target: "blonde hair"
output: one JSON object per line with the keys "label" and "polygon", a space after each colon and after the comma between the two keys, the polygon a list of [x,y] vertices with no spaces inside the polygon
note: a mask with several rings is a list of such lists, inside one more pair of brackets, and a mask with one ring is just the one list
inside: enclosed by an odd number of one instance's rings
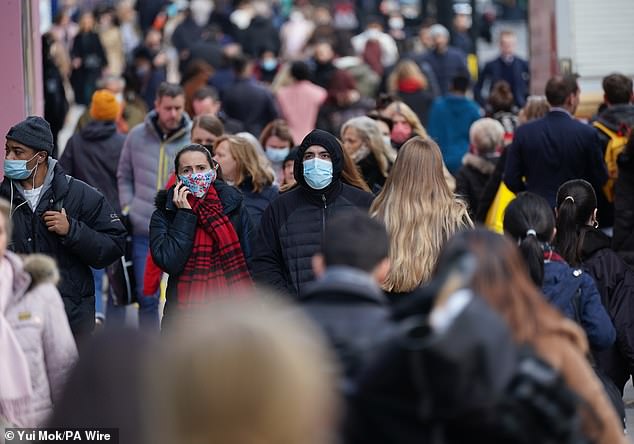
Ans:
{"label": "blonde hair", "polygon": [[179,442],[185,444],[214,443],[249,444],[265,443],[286,444],[324,444],[331,442],[336,408],[336,374],[331,357],[319,333],[300,311],[273,300],[256,296],[217,300],[208,308],[179,319],[166,333],[163,352],[153,364],[149,396],[154,397],[152,418],[158,426],[152,430],[160,444]]}
{"label": "blonde hair", "polygon": [[393,120],[395,115],[402,115],[412,128],[413,133],[420,137],[424,138],[427,137],[426,131],[416,114],[408,105],[401,101],[395,101],[388,105],[382,114]]}
{"label": "blonde hair", "polygon": [[214,148],[214,152],[222,142],[227,142],[231,154],[237,164],[237,174],[235,182],[235,186],[240,186],[249,176],[252,180],[253,188],[253,192],[261,192],[264,188],[273,184],[275,178],[273,172],[263,165],[257,150],[250,141],[243,137],[233,136],[222,136],[215,141]]}
{"label": "blonde hair", "polygon": [[370,214],[385,223],[391,239],[389,256],[391,264],[391,268],[383,287],[387,292],[409,292],[429,280],[435,265],[439,252],[449,237],[459,230],[472,227],[473,223],[468,215],[466,204],[454,196],[444,177],[442,156],[438,145],[430,138],[414,137],[403,145],[383,188],[371,206]]}
{"label": "blonde hair", "polygon": [[[390,162],[394,161],[396,157],[396,152],[388,154],[388,149],[383,139],[379,129],[375,121],[368,117],[364,116],[352,118],[345,122],[341,129],[341,138],[349,127],[356,130],[358,136],[366,147],[367,146],[376,160],[380,171],[383,176],[387,178]],[[393,151],[392,147],[388,148]]]}
{"label": "blonde hair", "polygon": [[391,94],[396,94],[399,90],[399,81],[412,78],[418,80],[421,84],[421,89],[427,89],[428,83],[427,79],[417,64],[411,60],[406,59],[399,62],[394,69],[392,73],[388,76],[387,83],[387,91]]}
{"label": "blonde hair", "polygon": [[547,100],[545,96],[529,96],[524,107],[520,111],[518,117],[520,124],[543,117],[548,113],[551,107]]}

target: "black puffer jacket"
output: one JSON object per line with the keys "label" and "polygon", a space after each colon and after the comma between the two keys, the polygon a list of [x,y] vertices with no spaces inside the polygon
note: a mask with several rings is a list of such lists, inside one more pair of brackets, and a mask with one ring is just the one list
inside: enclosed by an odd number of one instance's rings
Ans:
{"label": "black puffer jacket", "polygon": [[303,159],[304,154],[309,147],[316,144],[314,138],[332,140],[325,147],[330,154],[333,165],[333,179],[331,184],[322,190],[314,190],[306,183],[303,173],[303,161],[295,161],[294,174],[299,186],[281,195],[265,210],[255,239],[252,269],[255,281],[296,298],[301,295],[306,284],[314,279],[311,263],[312,257],[319,249],[325,235],[325,230],[328,219],[339,212],[358,208],[367,212],[373,199],[371,194],[345,184],[339,179],[343,168],[343,151],[340,145],[332,135],[320,130],[314,130],[304,140],[298,150],[297,159]]}
{"label": "black puffer jacket", "polygon": [[470,216],[474,218],[478,210],[479,202],[487,183],[492,176],[496,166],[497,159],[488,159],[468,153],[462,158],[462,165],[456,175],[456,194],[461,197],[467,202]]}
{"label": "black puffer jacket", "polygon": [[[170,275],[167,286],[166,301],[166,307],[176,300],[176,285],[178,278],[189,258],[193,247],[197,221],[197,217],[192,210],[176,208],[173,202],[173,194],[174,186],[169,189],[158,191],[155,201],[156,209],[151,217],[150,226],[150,250],[153,260],[159,268]],[[252,228],[251,220],[243,203],[243,196],[237,189],[228,185],[220,179],[213,184],[217,192],[223,206],[224,213],[230,220],[238,236],[245,259],[249,263],[251,255],[251,248],[250,239]]]}
{"label": "black puffer jacket", "polygon": [[614,235],[612,243],[614,250],[618,252],[629,265],[634,267],[634,153],[623,152],[618,159],[619,175],[615,185],[615,199],[614,204],[615,208]]}
{"label": "black puffer jacket", "polygon": [[125,135],[117,133],[115,123],[111,121],[91,121],[77,133],[70,138],[62,155],[59,162],[63,169],[70,175],[100,190],[110,205],[120,214],[120,207],[117,183],[117,169],[122,148],[126,138]]}
{"label": "black puffer jacket", "polygon": [[[101,268],[108,266],[124,254],[125,235],[126,231],[118,216],[100,193],[80,180],[68,177],[55,160],[49,158],[49,170],[44,183],[38,206],[34,212],[25,199],[16,182],[6,178],[0,186],[0,197],[10,200],[13,210],[13,230],[12,241],[9,248],[19,254],[43,253],[53,257],[57,262],[61,275],[59,287],[73,333],[76,337],[91,332],[94,327],[95,313],[94,282],[90,267]],[[66,211],[70,225],[69,233],[64,237],[48,231],[43,219],[43,213],[50,210],[60,211],[63,207]]]}
{"label": "black puffer jacket", "polygon": [[381,171],[376,157],[371,153],[358,162],[357,165],[361,171],[362,177],[372,192],[378,193],[383,186],[386,180]]}
{"label": "black puffer jacket", "polygon": [[324,275],[317,281],[308,285],[300,300],[302,307],[313,320],[320,326],[340,361],[342,372],[344,387],[348,387],[359,375],[368,362],[377,354],[378,350],[394,327],[388,302],[381,290],[369,274],[349,267],[336,266],[329,267]]}
{"label": "black puffer jacket", "polygon": [[581,252],[584,269],[594,278],[603,303],[614,324],[617,335],[616,343],[608,349],[600,352],[595,352],[595,356],[600,367],[614,382],[622,393],[625,384],[634,371],[634,272],[610,247],[610,238],[599,230],[589,229],[585,234]]}

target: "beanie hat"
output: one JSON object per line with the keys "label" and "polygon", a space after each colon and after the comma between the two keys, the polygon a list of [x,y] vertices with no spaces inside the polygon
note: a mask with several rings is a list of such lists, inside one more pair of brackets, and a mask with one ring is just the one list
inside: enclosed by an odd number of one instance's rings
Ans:
{"label": "beanie hat", "polygon": [[15,141],[37,151],[45,151],[52,156],[54,145],[53,136],[48,122],[40,116],[29,116],[26,119],[10,128],[6,136],[7,139]]}
{"label": "beanie hat", "polygon": [[95,91],[92,97],[90,111],[90,115],[94,120],[111,121],[115,121],[119,113],[119,105],[114,94],[107,90],[103,89]]}

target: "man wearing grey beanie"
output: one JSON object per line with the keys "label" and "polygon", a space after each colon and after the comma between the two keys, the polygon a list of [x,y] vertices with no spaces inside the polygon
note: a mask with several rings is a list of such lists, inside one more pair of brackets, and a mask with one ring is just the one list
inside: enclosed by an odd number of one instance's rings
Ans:
{"label": "man wearing grey beanie", "polygon": [[71,328],[77,340],[89,335],[94,327],[95,315],[94,284],[90,267],[105,268],[124,254],[125,230],[117,215],[100,192],[81,181],[66,175],[57,161],[51,157],[54,143],[49,123],[41,117],[30,116],[9,129],[6,135],[4,173],[4,178],[0,186],[0,196],[10,201],[13,232],[9,248],[19,254],[43,253],[54,258],[59,265],[61,276],[59,287]]}

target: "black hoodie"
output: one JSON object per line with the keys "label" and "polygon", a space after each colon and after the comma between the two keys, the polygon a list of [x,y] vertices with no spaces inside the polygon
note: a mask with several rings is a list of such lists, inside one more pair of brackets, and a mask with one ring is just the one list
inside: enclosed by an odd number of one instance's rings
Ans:
{"label": "black hoodie", "polygon": [[99,190],[119,215],[120,207],[117,183],[117,168],[121,152],[125,139],[124,135],[117,133],[115,123],[111,121],[91,121],[78,132],[70,138],[59,160],[60,164],[66,173],[75,178],[83,181]]}
{"label": "black hoodie", "polygon": [[[325,239],[325,230],[328,219],[338,212],[357,209],[367,212],[374,198],[371,194],[343,183],[340,178],[343,167],[343,150],[335,137],[324,131],[314,129],[303,141],[298,150],[294,173],[299,186],[279,196],[265,211],[255,238],[252,265],[252,269],[255,280],[276,290],[295,297],[301,296],[305,285],[314,279],[311,262],[313,255],[318,252],[322,243]],[[303,173],[303,158],[307,148],[316,144],[327,149],[330,154],[333,165],[333,179],[331,184],[322,190],[314,190],[306,183]]]}

